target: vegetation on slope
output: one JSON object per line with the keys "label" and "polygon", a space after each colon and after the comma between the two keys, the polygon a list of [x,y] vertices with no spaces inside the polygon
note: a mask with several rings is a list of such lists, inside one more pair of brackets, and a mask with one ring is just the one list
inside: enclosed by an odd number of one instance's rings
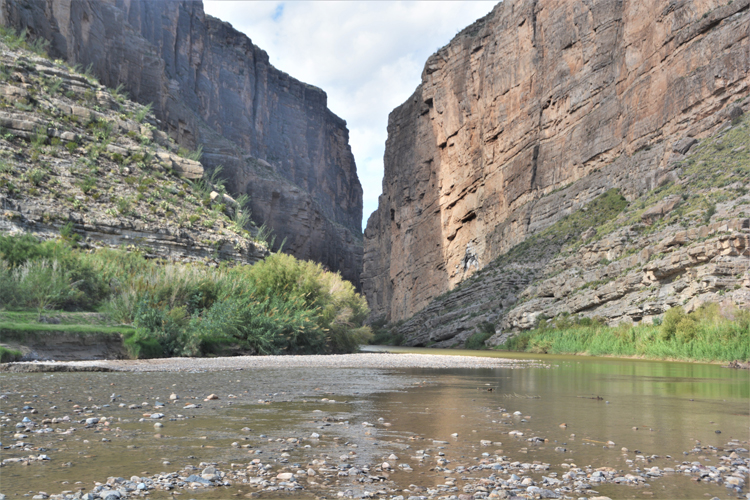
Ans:
{"label": "vegetation on slope", "polygon": [[0,195],[12,202],[3,204],[0,216],[10,220],[23,218],[12,206],[25,206],[46,225],[58,227],[72,220],[78,230],[85,225],[94,227],[98,224],[148,227],[157,226],[173,233],[189,234],[197,243],[217,249],[228,240],[238,249],[253,244],[265,247],[268,230],[255,228],[251,221],[246,197],[235,200],[227,196],[219,167],[201,179],[190,180],[180,175],[180,168],[200,168],[201,146],[195,151],[186,150],[155,127],[156,121],[150,106],[143,106],[128,100],[121,87],[109,89],[101,85],[90,72],[47,57],[44,42],[30,42],[24,33],[18,34],[7,28],[0,28],[0,115]]}
{"label": "vegetation on slope", "polygon": [[[747,281],[741,262],[746,251],[739,242],[736,255],[724,253],[720,264],[737,270],[725,276],[719,268],[703,267],[701,249],[742,241],[746,234],[742,219],[750,217],[750,197],[748,193],[750,174],[750,116],[742,115],[723,125],[718,132],[694,145],[686,156],[678,156],[658,180],[658,186],[628,202],[614,188],[588,204],[582,209],[560,220],[511,249],[450,291],[440,296],[414,317],[394,324],[376,324],[377,340],[395,343],[426,339],[421,345],[430,345],[431,332],[435,331],[441,346],[482,348],[495,329],[502,328],[502,341],[515,330],[532,327],[536,313],[564,315],[567,307],[579,313],[582,321],[597,315],[609,314],[606,321],[613,323],[632,310],[641,311],[646,322],[659,321],[672,305],[683,305],[691,310],[707,300],[717,302],[742,299]],[[671,349],[677,349],[671,356],[695,359],[712,359],[696,352],[696,344],[676,348],[683,340],[675,337]],[[669,260],[692,250],[698,260],[670,275]],[[656,338],[653,325],[641,325],[634,331],[645,332],[640,343]],[[663,345],[646,355],[644,346],[632,347],[626,353],[660,357]],[[667,272],[657,278],[646,275],[648,268]],[[525,313],[531,319],[517,327],[514,322]],[[453,339],[448,336],[450,327],[463,333]],[[579,344],[576,351],[565,352],[587,352],[587,345]],[[718,351],[703,350],[723,359]],[[609,331],[600,324],[596,331]],[[610,353],[625,352],[613,347]]]}
{"label": "vegetation on slope", "polygon": [[[30,234],[0,236],[0,311],[0,332],[34,332],[121,333],[133,357],[207,355],[232,350],[259,354],[351,352],[367,339],[371,331],[362,324],[368,313],[365,301],[349,282],[315,264],[277,253],[255,265],[178,264],[152,258],[155,254],[137,237],[127,249],[108,248],[106,243],[82,239],[79,233],[102,227],[140,228],[141,233],[181,235],[191,246],[213,249],[213,256],[204,258],[213,264],[227,243],[247,262],[266,254],[268,229],[252,227],[246,197],[227,197],[218,168],[202,179],[186,180],[200,174],[201,147],[192,152],[176,145],[170,137],[156,129],[152,109],[129,101],[122,88],[106,89],[89,71],[48,59],[43,41],[30,41],[26,36],[0,26],[0,129],[0,198],[4,199],[0,220],[13,231],[52,228],[51,232],[39,231],[47,239],[59,232],[59,238],[43,241]],[[47,315],[56,310],[65,310],[66,324],[47,324]],[[104,319],[89,325],[80,311],[98,311]],[[2,349],[3,360],[18,355]]]}
{"label": "vegetation on slope", "polygon": [[733,308],[722,309],[716,304],[709,304],[687,314],[680,305],[666,312],[662,321],[651,324],[632,325],[623,323],[616,327],[607,326],[601,319],[560,317],[548,322],[544,317],[535,329],[522,332],[497,348],[501,349],[537,353],[630,356],[665,359],[709,361],[726,361],[750,359],[750,311]]}
{"label": "vegetation on slope", "polygon": [[[362,324],[369,313],[364,298],[355,291],[353,285],[315,263],[298,260],[291,256],[277,253],[252,266],[245,265],[209,267],[202,264],[175,264],[146,258],[138,252],[104,249],[88,253],[63,240],[41,242],[29,235],[17,236],[0,236],[0,303],[9,309],[36,309],[39,321],[49,309],[101,311],[114,322],[135,327],[124,332],[127,346],[133,357],[177,356],[197,356],[221,352],[223,346],[232,345],[248,352],[263,354],[297,353],[302,354],[351,352],[368,339],[371,330]],[[0,321],[0,329],[17,327],[11,315],[6,322]],[[77,330],[103,329],[101,326],[78,325]],[[54,325],[56,329],[76,329],[69,325]]]}

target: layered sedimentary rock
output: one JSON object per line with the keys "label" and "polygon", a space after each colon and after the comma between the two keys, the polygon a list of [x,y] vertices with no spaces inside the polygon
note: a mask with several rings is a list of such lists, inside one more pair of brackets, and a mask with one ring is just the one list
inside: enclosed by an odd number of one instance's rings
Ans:
{"label": "layered sedimentary rock", "polygon": [[154,116],[140,105],[114,95],[93,79],[69,69],[64,63],[51,61],[27,51],[11,50],[0,41],[0,130],[0,234],[30,233],[44,239],[72,238],[80,248],[108,247],[138,249],[148,257],[187,262],[203,262],[214,266],[220,261],[233,261],[245,264],[257,262],[269,254],[266,244],[252,239],[234,226],[230,218],[237,203],[225,194],[221,206],[207,206],[200,191],[186,179],[201,177],[203,169],[200,163],[180,156],[177,144],[163,132],[153,129]]}
{"label": "layered sedimentary rock", "polygon": [[383,187],[378,210],[370,217],[365,234],[363,289],[374,315],[392,321],[406,319],[522,241],[582,207],[606,190],[617,187],[630,201],[670,176],[672,156],[685,153],[693,141],[713,133],[750,89],[750,1],[637,1],[506,0],[428,59],[418,89],[389,118]]}
{"label": "layered sedimentary rock", "polygon": [[269,65],[268,55],[228,24],[204,14],[202,2],[144,0],[103,2],[98,0],[3,0],[0,10],[0,22],[51,41],[50,55],[88,67],[110,88],[122,84],[134,101],[153,104],[162,129],[183,146],[193,149],[202,144],[204,151],[202,163],[210,170],[222,164],[232,194],[248,193],[254,221],[259,225],[265,223],[273,229],[278,243],[286,238],[285,250],[300,258],[316,260],[358,284],[362,253],[361,238],[362,192],[348,141],[346,123],[327,109],[327,96],[322,90],[299,81]]}

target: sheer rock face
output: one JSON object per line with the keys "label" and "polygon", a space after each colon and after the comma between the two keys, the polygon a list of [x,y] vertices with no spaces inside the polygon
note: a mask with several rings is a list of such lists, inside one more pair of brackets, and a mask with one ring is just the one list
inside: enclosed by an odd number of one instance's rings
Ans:
{"label": "sheer rock face", "polygon": [[299,81],[269,65],[268,55],[230,25],[204,14],[202,2],[147,0],[4,0],[0,5],[0,22],[51,40],[51,55],[91,69],[110,88],[122,84],[133,100],[152,104],[163,129],[182,145],[191,149],[203,143],[204,151],[202,162],[209,170],[222,164],[232,194],[249,193],[254,220],[272,227],[278,244],[286,238],[284,249],[298,257],[318,261],[358,285],[362,259],[361,225],[362,213],[362,190],[349,144],[346,123],[327,109],[327,96],[322,90]]}
{"label": "sheer rock face", "polygon": [[[370,216],[365,233],[365,254],[362,286],[374,315],[394,322],[408,317],[518,243],[580,207],[610,187],[620,187],[628,198],[653,187],[686,137],[704,137],[726,120],[729,108],[750,91],[750,1],[672,0],[599,1],[567,0],[506,0],[428,59],[415,94],[390,114],[385,157],[385,175],[378,210]],[[548,194],[569,185],[563,198]]]}

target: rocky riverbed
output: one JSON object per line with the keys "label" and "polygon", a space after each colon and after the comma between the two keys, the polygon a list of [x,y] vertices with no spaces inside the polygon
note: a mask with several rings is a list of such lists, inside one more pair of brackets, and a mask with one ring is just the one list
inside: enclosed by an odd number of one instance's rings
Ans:
{"label": "rocky riverbed", "polygon": [[202,358],[170,358],[135,360],[102,360],[55,362],[49,361],[8,363],[0,367],[4,371],[113,371],[150,372],[237,370],[271,368],[367,368],[382,369],[405,368],[429,368],[438,369],[461,368],[516,368],[540,365],[540,361],[491,357],[461,356],[376,352],[367,352],[355,354],[294,356],[245,356]]}
{"label": "rocky riverbed", "polygon": [[[1,375],[2,492],[8,496],[65,499],[177,498],[209,498],[297,496],[327,498],[383,498],[389,500],[532,498],[662,497],[747,496],[748,452],[747,438],[735,432],[747,423],[723,420],[723,429],[706,429],[711,439],[677,443],[660,428],[631,426],[623,430],[617,420],[596,429],[585,419],[568,419],[563,410],[550,412],[547,393],[520,392],[540,385],[507,384],[503,381],[555,374],[560,361],[524,362],[475,357],[365,354],[348,357],[252,358],[227,369],[225,360],[158,360],[146,363],[107,362],[108,368],[163,371],[95,373],[6,373]],[[590,413],[606,412],[621,399],[612,391],[612,403],[590,397],[573,402]],[[336,358],[347,368],[325,365]]]}

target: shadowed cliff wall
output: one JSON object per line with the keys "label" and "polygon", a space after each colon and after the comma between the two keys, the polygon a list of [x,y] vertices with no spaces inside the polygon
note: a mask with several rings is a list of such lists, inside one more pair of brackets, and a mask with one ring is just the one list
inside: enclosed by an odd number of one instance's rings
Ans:
{"label": "shadowed cliff wall", "polygon": [[203,164],[209,169],[224,165],[229,189],[234,195],[249,193],[255,223],[267,223],[277,235],[277,243],[286,238],[285,250],[300,258],[316,260],[358,285],[362,256],[361,230],[362,191],[349,145],[346,123],[327,109],[327,96],[322,90],[299,81],[269,65],[268,55],[228,24],[206,15],[200,1],[114,0],[3,0],[0,4],[0,22],[51,40],[50,54],[86,68],[89,64],[103,83],[113,88],[122,83],[132,99],[144,103],[152,102],[161,128],[187,148],[204,147]]}

